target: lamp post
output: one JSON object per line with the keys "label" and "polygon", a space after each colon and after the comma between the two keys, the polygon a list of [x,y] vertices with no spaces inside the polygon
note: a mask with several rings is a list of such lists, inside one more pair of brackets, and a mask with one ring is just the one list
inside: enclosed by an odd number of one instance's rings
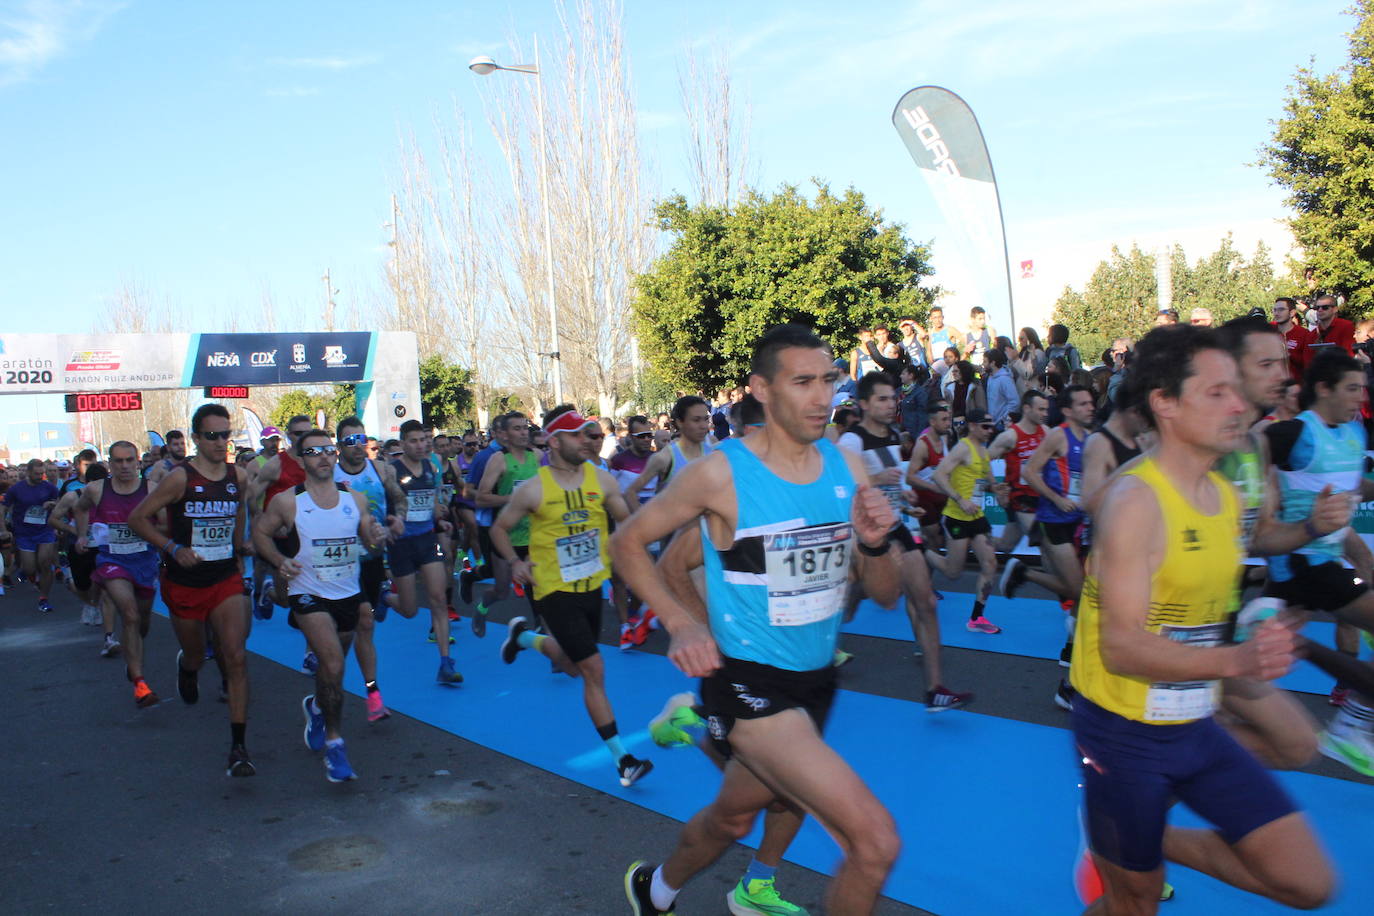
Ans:
{"label": "lamp post", "polygon": [[550,336],[550,356],[553,366],[554,400],[556,405],[563,402],[560,344],[558,328],[558,319],[555,295],[555,270],[551,236],[551,218],[549,205],[547,140],[542,79],[538,66],[538,45],[535,37],[535,63],[504,66],[496,63],[490,56],[479,56],[472,59],[468,65],[471,70],[479,75],[486,76],[498,70],[505,70],[536,75],[536,95],[537,115],[540,137],[539,174],[544,227],[544,240],[546,252],[546,275]]}

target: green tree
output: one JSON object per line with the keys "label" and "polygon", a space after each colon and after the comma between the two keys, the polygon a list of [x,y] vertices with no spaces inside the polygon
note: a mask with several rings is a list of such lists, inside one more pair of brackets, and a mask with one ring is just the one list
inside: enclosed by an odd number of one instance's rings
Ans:
{"label": "green tree", "polygon": [[449,362],[441,354],[433,353],[420,362],[419,369],[423,419],[437,428],[447,428],[456,426],[470,417],[474,404],[472,371]]}
{"label": "green tree", "polygon": [[1276,183],[1288,191],[1287,202],[1296,215],[1288,221],[1309,265],[1314,268],[1318,288],[1343,290],[1358,313],[1366,314],[1374,303],[1374,0],[1357,0],[1352,10],[1358,20],[1349,36],[1349,58],[1345,65],[1329,75],[1318,75],[1309,67],[1299,68],[1285,100],[1284,115],[1275,122],[1271,144],[1261,149],[1261,162]]}
{"label": "green tree", "polygon": [[919,285],[931,272],[928,248],[908,241],[899,225],[886,222],[853,187],[838,196],[817,181],[815,200],[807,200],[795,186],[784,186],[771,197],[749,191],[735,206],[691,205],[680,194],[664,201],[655,209],[660,228],[672,236],[670,248],[637,279],[633,310],[641,347],[656,381],[676,389],[712,391],[743,380],[754,343],[769,327],[792,320],[810,325],[843,356],[856,344],[856,328],[881,323],[893,324],[902,316],[924,317],[936,291]]}
{"label": "green tree", "polygon": [[290,418],[297,415],[306,415],[313,419],[318,408],[316,397],[311,395],[307,390],[298,388],[288,390],[281,394],[269,415],[270,423],[284,430]]}
{"label": "green tree", "polygon": [[356,412],[356,385],[349,383],[334,383],[329,390],[312,392],[301,388],[287,390],[279,398],[269,413],[269,422],[284,429],[292,416],[305,415],[313,420],[322,409],[326,416],[326,426],[332,429],[339,420]]}

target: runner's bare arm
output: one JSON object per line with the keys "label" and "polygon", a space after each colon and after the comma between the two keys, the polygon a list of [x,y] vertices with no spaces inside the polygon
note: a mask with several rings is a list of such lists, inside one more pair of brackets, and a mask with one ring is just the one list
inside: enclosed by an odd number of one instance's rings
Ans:
{"label": "runner's bare arm", "polygon": [[703,564],[701,535],[694,524],[678,532],[660,555],[656,568],[669,588],[685,610],[703,625],[709,624],[709,617],[703,596],[698,592],[690,572]]}
{"label": "runner's bare arm", "polygon": [[387,523],[390,533],[399,536],[404,534],[404,523],[403,518],[406,501],[405,494],[397,480],[394,467],[387,463],[372,463],[380,475],[387,501]]}
{"label": "runner's bare arm", "polygon": [[260,503],[268,487],[279,479],[281,471],[281,461],[280,456],[273,456],[256,472],[248,482],[246,494],[243,502],[248,503],[251,511],[258,512],[256,508]]}
{"label": "runner's bare arm", "polygon": [[[851,520],[856,538],[867,547],[886,547],[889,534],[898,521],[885,495],[872,485],[859,456],[845,453],[845,459],[857,485],[851,508]],[[897,564],[888,551],[879,557],[870,557],[856,550],[852,566],[854,577],[861,582],[868,596],[883,607],[891,607],[896,602],[901,587]]]}
{"label": "runner's bare arm", "polygon": [[478,507],[485,508],[497,508],[505,505],[511,497],[496,494],[495,489],[501,478],[505,464],[505,453],[496,453],[487,463],[478,487],[475,502]]}
{"label": "runner's bare arm", "polygon": [[69,491],[60,498],[54,506],[48,517],[48,525],[56,531],[74,536],[78,533],[68,520],[68,516],[74,508],[80,491]]}
{"label": "runner's bare arm", "polygon": [[353,499],[360,517],[358,532],[360,542],[367,550],[375,550],[385,546],[387,539],[387,529],[375,520],[371,512],[367,498],[360,492],[350,490],[346,495]]}
{"label": "runner's bare arm", "polygon": [[996,460],[1002,458],[1014,448],[1016,443],[1016,434],[1014,429],[1009,428],[997,436],[989,446],[988,451],[989,460]]}
{"label": "runner's bare arm", "polygon": [[665,450],[655,453],[651,456],[644,469],[624,490],[624,496],[628,506],[634,506],[638,504],[637,493],[651,481],[662,476],[671,457],[671,451]]}
{"label": "runner's bare arm", "polygon": [[89,529],[89,513],[99,502],[104,486],[105,480],[98,480],[90,483],[81,491],[73,511],[78,544],[79,547],[85,547],[83,541],[88,537]]}
{"label": "runner's bare arm", "polygon": [[1084,446],[1082,456],[1082,477],[1081,481],[1083,509],[1089,514],[1095,516],[1106,490],[1106,486],[1115,470],[1114,453],[1110,443],[1105,435],[1094,433],[1087,440]]}
{"label": "runner's bare arm", "polygon": [[1255,522],[1248,549],[1252,556],[1272,556],[1290,553],[1299,549],[1319,536],[1325,535],[1345,527],[1350,522],[1352,507],[1348,494],[1334,492],[1331,485],[1326,485],[1315,498],[1309,516],[1302,521],[1284,522],[1279,520],[1277,514],[1277,502],[1272,495],[1278,491],[1277,472],[1271,467],[1267,469],[1266,494]]}
{"label": "runner's bare arm", "polygon": [[131,512],[127,521],[130,528],[136,535],[163,553],[175,547],[177,554],[183,547],[189,551],[189,545],[178,545],[168,536],[162,534],[155,525],[153,520],[156,515],[184,496],[187,478],[185,468],[178,467],[170,471],[157,486]]}
{"label": "runner's bare arm", "polygon": [[[251,538],[257,557],[277,570],[287,580],[300,572],[300,566],[294,559],[286,557],[281,553],[273,539],[277,533],[294,525],[296,502],[294,498],[280,498],[293,495],[285,492],[276,495],[264,509],[251,529]],[[240,514],[244,509],[240,503]]]}
{"label": "runner's bare arm", "polygon": [[1063,428],[1055,428],[1048,434],[1026,462],[1022,470],[1022,481],[1031,487],[1043,499],[1048,500],[1063,511],[1070,512],[1077,508],[1073,502],[1066,497],[1054,492],[1045,481],[1043,475],[1044,466],[1051,460],[1060,457],[1068,445]]}
{"label": "runner's bare arm", "polygon": [[1286,638],[1290,656],[1293,636],[1280,624],[1268,620],[1257,637],[1239,645],[1208,648],[1189,646],[1145,630],[1150,604],[1151,579],[1166,558],[1166,531],[1159,503],[1152,489],[1129,476],[1113,481],[1103,499],[1103,510],[1095,525],[1093,564],[1099,592],[1101,656],[1104,664],[1111,673],[1163,682],[1185,682],[1237,677],[1276,678],[1286,671],[1288,663],[1280,661],[1282,641]]}

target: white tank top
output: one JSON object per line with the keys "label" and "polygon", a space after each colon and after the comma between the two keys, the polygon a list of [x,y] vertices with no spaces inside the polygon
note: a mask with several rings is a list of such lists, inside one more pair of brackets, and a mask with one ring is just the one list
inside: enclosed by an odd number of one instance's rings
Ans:
{"label": "white tank top", "polygon": [[340,487],[338,503],[331,509],[322,509],[305,489],[304,484],[296,487],[296,514],[295,525],[301,546],[295,558],[302,571],[289,581],[288,595],[309,595],[325,599],[344,599],[359,594],[359,562],[362,552],[358,537],[359,515],[356,503],[351,493]]}

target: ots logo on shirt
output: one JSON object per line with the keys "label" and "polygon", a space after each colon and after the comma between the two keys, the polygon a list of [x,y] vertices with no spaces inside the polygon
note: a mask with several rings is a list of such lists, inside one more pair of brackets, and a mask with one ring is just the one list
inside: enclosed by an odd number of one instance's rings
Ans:
{"label": "ots logo on shirt", "polygon": [[577,509],[563,513],[562,518],[562,524],[569,526],[585,524],[589,520],[590,514],[586,509]]}

